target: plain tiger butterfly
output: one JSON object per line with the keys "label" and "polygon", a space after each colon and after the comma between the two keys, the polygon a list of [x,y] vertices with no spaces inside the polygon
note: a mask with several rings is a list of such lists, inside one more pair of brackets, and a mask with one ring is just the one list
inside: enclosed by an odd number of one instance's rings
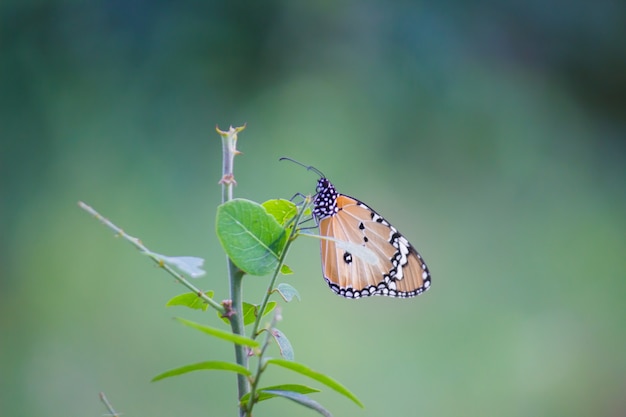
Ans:
{"label": "plain tiger butterfly", "polygon": [[339,193],[331,182],[317,169],[289,158],[280,158],[293,162],[317,173],[320,177],[317,183],[316,194],[313,201],[313,217],[318,227],[321,240],[321,259],[323,275],[330,288],[338,295],[354,299],[375,295],[405,298],[414,297],[429,289],[431,282],[430,272],[422,257],[400,232],[374,210],[356,198]]}

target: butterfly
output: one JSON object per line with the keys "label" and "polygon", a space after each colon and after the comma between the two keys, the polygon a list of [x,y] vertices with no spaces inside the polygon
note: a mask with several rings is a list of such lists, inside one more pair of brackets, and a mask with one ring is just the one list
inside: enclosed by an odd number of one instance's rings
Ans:
{"label": "butterfly", "polygon": [[376,295],[404,298],[417,296],[430,288],[431,278],[429,270],[421,256],[400,232],[374,210],[358,199],[339,193],[331,182],[316,168],[307,166],[289,158],[280,158],[294,162],[316,172],[320,177],[317,183],[316,194],[313,201],[313,216],[318,226],[321,239],[321,258],[323,275],[330,288],[338,295],[348,298],[356,299]]}

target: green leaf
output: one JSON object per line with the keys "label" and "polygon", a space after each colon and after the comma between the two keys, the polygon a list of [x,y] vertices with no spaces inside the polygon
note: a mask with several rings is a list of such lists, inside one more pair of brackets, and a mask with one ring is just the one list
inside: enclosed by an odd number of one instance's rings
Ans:
{"label": "green leaf", "polygon": [[275,328],[270,330],[273,337],[279,347],[281,354],[281,356],[285,359],[292,361],[294,360],[294,353],[293,348],[291,344],[283,332]]}
{"label": "green leaf", "polygon": [[219,206],[217,212],[216,229],[219,240],[227,254],[237,267],[248,274],[260,276],[270,273],[277,267],[279,256],[285,245],[288,235],[286,231],[276,220],[272,215],[268,214],[263,206],[253,201],[242,199],[234,199]]}
{"label": "green leaf", "polygon": [[284,226],[293,218],[297,215],[297,206],[292,202],[288,200],[280,199],[274,199],[272,200],[265,201],[262,205],[270,215],[272,215],[278,222],[280,224]]}
{"label": "green leaf", "polygon": [[297,290],[292,286],[288,284],[285,283],[281,283],[276,287],[275,291],[278,291],[281,296],[286,302],[291,302],[294,297],[298,299],[298,301],[302,301],[299,294]]}
{"label": "green leaf", "polygon": [[290,391],[274,390],[265,391],[265,393],[271,394],[289,399],[299,404],[316,411],[325,417],[332,417],[332,414],[317,402],[311,399],[307,396],[302,394]]}
{"label": "green leaf", "polygon": [[289,265],[283,264],[280,271],[282,275],[289,275],[293,274],[293,270],[288,266]]}
{"label": "green leaf", "polygon": [[[282,391],[289,391],[296,392],[302,394],[312,393],[319,392],[319,390],[314,388],[303,385],[297,384],[284,384],[278,385],[265,387],[257,389],[257,403],[274,397],[277,395],[264,392],[268,390],[271,391],[275,390]],[[246,405],[249,400],[249,393],[242,397],[241,401],[241,405]]]}
{"label": "green leaf", "polygon": [[[166,304],[167,307],[174,306],[184,306],[188,307],[192,309],[197,309],[201,310],[206,311],[208,307],[207,303],[195,293],[190,292],[188,293],[180,294],[170,299]],[[208,291],[204,293],[210,298],[213,298],[214,292],[212,291]]]}
{"label": "green leaf", "polygon": [[275,358],[267,360],[266,364],[274,364],[304,375],[317,381],[325,385],[348,398],[361,407],[365,407],[357,397],[341,384],[328,376],[313,370],[303,364],[283,359],[278,359]]}
{"label": "green leaf", "polygon": [[254,340],[244,336],[238,335],[219,329],[203,325],[187,320],[180,318],[174,318],[178,321],[183,324],[201,331],[212,336],[235,343],[241,345],[252,347],[258,347],[259,343]]}
{"label": "green leaf", "polygon": [[[254,323],[258,314],[258,310],[260,306],[243,302],[242,304],[243,314],[243,319],[244,325],[248,325]],[[276,307],[277,303],[275,301],[271,301],[266,304],[265,311],[263,315],[264,316],[271,312]],[[225,323],[229,324],[230,322],[227,317],[222,317],[218,311],[218,315]]]}
{"label": "green leaf", "polygon": [[[248,325],[254,323],[257,317],[260,305],[250,305],[252,308],[247,311],[248,312],[244,311],[244,325]],[[273,311],[277,304],[275,301],[269,301],[266,305],[265,310],[262,315],[263,317]],[[246,304],[248,303],[243,303]]]}
{"label": "green leaf", "polygon": [[181,367],[170,370],[156,376],[151,381],[153,382],[164,379],[169,377],[176,376],[194,371],[203,370],[223,370],[236,372],[249,377],[252,373],[244,367],[240,365],[227,362],[215,361],[207,361]]}

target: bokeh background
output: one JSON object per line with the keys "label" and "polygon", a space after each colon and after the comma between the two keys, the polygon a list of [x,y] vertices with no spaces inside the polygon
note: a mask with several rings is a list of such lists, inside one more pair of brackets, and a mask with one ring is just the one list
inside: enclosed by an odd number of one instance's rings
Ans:
{"label": "bokeh background", "polygon": [[[226,260],[214,233],[214,214],[220,199],[220,140],[213,127],[248,124],[239,141],[236,195],[260,201],[314,191],[316,176],[278,158],[286,155],[320,168],[341,191],[369,203],[401,230],[423,254],[434,277],[431,291],[411,301],[376,298],[354,302],[332,295],[320,275],[318,241],[301,238],[287,261],[296,274],[283,279],[299,289],[303,301],[283,306],[282,328],[294,346],[296,359],[341,381],[366,403],[365,411],[326,388],[314,397],[338,416],[626,416],[626,4],[621,1],[394,1],[178,1],[2,1],[0,7],[0,416],[98,416],[106,412],[97,397],[102,390],[124,416],[235,416],[235,375],[208,371],[150,384],[149,379],[166,369],[209,359],[232,360],[232,347],[173,322],[174,315],[219,326],[216,315],[165,307],[166,300],[185,290],[75,205],[82,199],[159,253],[205,257],[209,273],[196,283],[227,299]],[[255,416],[317,415],[279,398],[259,405]],[[249,277],[244,295],[249,302],[259,302],[268,278]],[[277,370],[267,375],[266,383],[293,382],[316,384]]]}

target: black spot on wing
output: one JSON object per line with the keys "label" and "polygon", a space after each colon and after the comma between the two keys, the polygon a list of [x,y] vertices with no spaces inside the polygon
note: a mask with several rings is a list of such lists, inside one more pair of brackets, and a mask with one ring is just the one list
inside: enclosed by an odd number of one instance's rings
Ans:
{"label": "black spot on wing", "polygon": [[343,259],[346,264],[351,264],[352,262],[352,257],[351,253],[347,252],[345,252],[343,256]]}

